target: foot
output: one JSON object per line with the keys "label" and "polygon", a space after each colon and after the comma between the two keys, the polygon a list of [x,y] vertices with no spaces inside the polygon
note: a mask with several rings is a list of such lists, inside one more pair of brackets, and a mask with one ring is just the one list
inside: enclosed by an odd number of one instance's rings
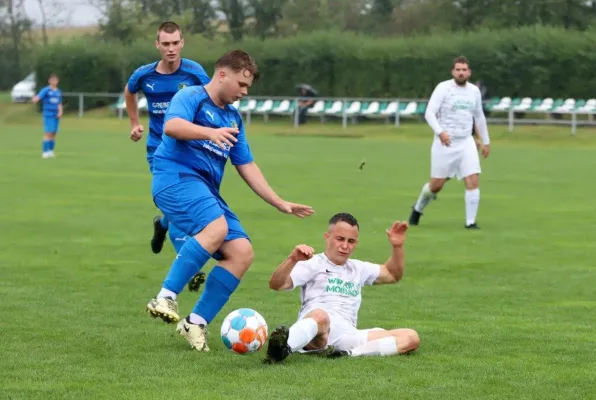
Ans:
{"label": "foot", "polygon": [[203,325],[199,325],[190,323],[187,318],[186,318],[179,322],[177,326],[176,331],[187,340],[190,344],[192,349],[196,350],[200,352],[208,352],[209,350],[207,343],[207,328]]}
{"label": "foot", "polygon": [[468,229],[480,229],[480,227],[475,223],[471,223],[473,224],[466,225],[465,228]]}
{"label": "foot", "polygon": [[48,154],[48,158],[54,158],[55,156],[55,155],[54,151],[49,151]]}
{"label": "foot", "polygon": [[178,322],[180,319],[178,312],[178,306],[176,300],[169,297],[162,297],[158,298],[156,297],[151,300],[147,305],[147,311],[152,317],[156,318],[160,318],[167,323],[171,323]]}
{"label": "foot", "polygon": [[411,214],[409,218],[408,224],[411,226],[417,226],[419,223],[420,218],[422,215],[422,213],[417,211],[413,206]]}
{"label": "foot", "polygon": [[348,356],[352,355],[350,350],[342,350],[331,348],[331,349],[326,355],[327,359],[328,358],[334,359]]}
{"label": "foot", "polygon": [[161,216],[155,216],[153,220],[154,232],[153,236],[151,240],[151,247],[152,251],[156,254],[160,253],[163,247],[164,242],[166,238],[167,228],[164,228],[161,224]]}
{"label": "foot", "polygon": [[49,152],[43,152],[42,155],[42,159],[45,159],[50,158]]}
{"label": "foot", "polygon": [[198,292],[201,286],[205,281],[206,277],[204,272],[198,272],[198,273],[194,275],[188,283],[188,290],[192,292]]}
{"label": "foot", "polygon": [[287,343],[289,335],[289,328],[285,326],[280,326],[273,331],[269,337],[267,352],[267,355],[264,361],[266,363],[272,364],[281,362],[291,354],[291,350]]}

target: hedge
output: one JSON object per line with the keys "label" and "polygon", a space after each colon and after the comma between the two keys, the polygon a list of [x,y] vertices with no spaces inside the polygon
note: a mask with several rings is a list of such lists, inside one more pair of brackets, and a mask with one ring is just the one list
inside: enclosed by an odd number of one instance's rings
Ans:
{"label": "hedge", "polygon": [[[592,32],[567,31],[557,28],[532,27],[503,31],[482,31],[473,33],[418,37],[382,39],[337,32],[314,33],[302,36],[264,41],[249,40],[239,44],[212,42],[192,37],[187,38],[183,56],[198,61],[211,73],[215,59],[227,50],[238,47],[245,49],[256,58],[262,73],[262,78],[249,92],[254,95],[295,95],[295,84],[303,82],[311,84],[324,96],[427,98],[438,81],[450,78],[451,60],[460,54],[470,58],[473,73],[472,80],[481,79],[487,87],[491,96],[567,97],[586,98],[596,97],[596,82],[593,78],[593,70],[596,63],[596,36]],[[126,47],[104,43],[84,41],[53,45],[38,55],[36,69],[39,77],[46,77],[52,70],[60,74],[62,90],[81,92],[121,92],[128,77],[137,66],[156,60],[158,52],[150,41]]]}

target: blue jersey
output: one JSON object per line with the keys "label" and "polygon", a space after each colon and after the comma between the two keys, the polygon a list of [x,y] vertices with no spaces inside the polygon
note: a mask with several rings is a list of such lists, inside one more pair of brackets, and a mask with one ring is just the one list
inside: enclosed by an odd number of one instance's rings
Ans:
{"label": "blue jersey", "polygon": [[215,104],[202,86],[184,88],[173,97],[165,116],[165,122],[175,118],[180,118],[201,126],[213,128],[232,127],[238,127],[237,141],[232,148],[226,145],[224,150],[211,140],[178,140],[163,134],[163,141],[155,153],[153,164],[154,186],[164,188],[176,182],[180,176],[191,175],[203,180],[214,190],[218,192],[228,157],[234,165],[243,165],[252,162],[253,158],[245,133],[241,116],[235,108],[229,105],[222,108]]}
{"label": "blue jersey", "polygon": [[57,88],[53,90],[49,85],[39,90],[41,91],[37,94],[42,104],[42,113],[44,118],[56,118],[59,110],[59,105],[62,104],[62,94],[61,90]]}
{"label": "blue jersey", "polygon": [[180,67],[176,72],[169,74],[163,74],[156,71],[158,62],[151,63],[140,67],[132,74],[127,83],[128,91],[133,94],[142,91],[146,97],[149,115],[149,134],[147,137],[147,148],[154,150],[161,142],[161,138],[163,130],[164,115],[174,94],[181,89],[187,86],[200,85],[207,84],[210,80],[203,67],[199,64],[193,61],[182,58]]}

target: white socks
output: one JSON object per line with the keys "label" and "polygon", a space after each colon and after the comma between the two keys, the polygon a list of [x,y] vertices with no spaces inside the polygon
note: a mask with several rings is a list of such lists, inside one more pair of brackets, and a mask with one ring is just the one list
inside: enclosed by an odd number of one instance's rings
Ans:
{"label": "white socks", "polygon": [[429,185],[429,183],[426,183],[423,187],[419,197],[414,207],[414,208],[417,212],[422,213],[423,209],[427,206],[430,201],[436,197],[431,191]]}
{"label": "white socks", "polygon": [[398,353],[397,343],[395,337],[387,337],[381,339],[370,341],[365,344],[355,348],[350,351],[350,356],[354,357],[363,356],[388,356],[393,355]]}
{"label": "white socks", "polygon": [[468,226],[475,223],[479,205],[480,193],[479,188],[471,190],[466,190],[465,194],[466,214],[466,225]]}
{"label": "white socks", "polygon": [[318,331],[318,327],[317,323],[314,319],[310,318],[305,318],[298,321],[293,325],[289,328],[288,346],[291,348],[292,352],[303,348],[317,335]]}
{"label": "white socks", "polygon": [[177,294],[167,289],[163,288],[162,288],[157,296],[157,298],[169,297],[173,299],[174,300],[176,300]]}
{"label": "white socks", "polygon": [[193,313],[191,313],[188,318],[190,323],[192,324],[201,325],[207,326],[208,324],[206,320],[202,317],[197,314]]}

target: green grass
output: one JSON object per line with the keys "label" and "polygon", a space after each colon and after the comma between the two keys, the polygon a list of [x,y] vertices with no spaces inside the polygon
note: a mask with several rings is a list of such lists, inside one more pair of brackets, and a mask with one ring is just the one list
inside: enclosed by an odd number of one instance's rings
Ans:
{"label": "green grass", "polygon": [[[593,184],[596,135],[587,128],[571,138],[568,128],[524,127],[509,135],[503,127],[492,127],[493,155],[483,162],[479,219],[482,231],[464,231],[463,185],[453,180],[424,214],[422,225],[408,232],[406,277],[397,285],[365,288],[360,316],[361,327],[410,327],[418,330],[423,344],[415,355],[384,358],[326,360],[295,355],[279,366],[262,365],[263,352],[242,357],[226,351],[217,334],[225,314],[239,307],[253,307],[264,316],[270,327],[294,322],[299,306],[299,292],[276,293],[268,289],[267,282],[272,271],[297,243],[310,243],[320,252],[326,221],[334,212],[349,211],[361,222],[361,242],[354,257],[383,262],[390,252],[384,231],[395,219],[406,219],[423,183],[428,179],[430,135],[424,125],[404,124],[399,130],[383,125],[350,126],[344,133],[338,125],[312,123],[296,131],[284,123],[254,124],[247,129],[254,155],[273,187],[286,199],[313,205],[317,215],[303,221],[280,214],[257,198],[230,168],[223,186],[223,194],[252,237],[256,258],[240,287],[211,326],[210,354],[193,353],[172,327],[151,319],[144,312],[145,303],[157,292],[174,256],[169,242],[159,256],[150,252],[151,219],[156,211],[150,197],[150,177],[145,160],[143,144],[129,142],[127,120],[64,118],[58,138],[56,159],[41,160],[40,117],[11,104],[0,110],[2,133],[0,195],[0,295],[2,299],[0,377],[0,397],[15,399],[116,398],[239,399],[262,398],[312,399],[564,399],[592,397],[596,375],[596,276],[593,269],[596,256],[596,191]],[[182,314],[191,310],[197,295],[185,292],[179,297]],[[354,138],[328,137],[349,132]]]}

